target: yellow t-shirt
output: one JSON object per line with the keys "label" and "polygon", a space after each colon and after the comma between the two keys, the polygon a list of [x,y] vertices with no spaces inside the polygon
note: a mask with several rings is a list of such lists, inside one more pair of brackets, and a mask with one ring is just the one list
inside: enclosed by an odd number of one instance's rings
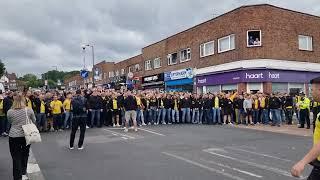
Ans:
{"label": "yellow t-shirt", "polygon": [[[315,127],[314,135],[313,137],[313,141],[314,145],[315,145],[320,142],[320,122],[319,120],[320,116],[320,112],[317,116]],[[317,159],[320,161],[320,155]]]}
{"label": "yellow t-shirt", "polygon": [[3,107],[3,100],[1,100],[0,103],[0,116],[5,116],[4,110]]}
{"label": "yellow t-shirt", "polygon": [[140,106],[141,104],[141,99],[138,97],[136,97],[137,105]]}
{"label": "yellow t-shirt", "polygon": [[40,112],[41,113],[45,113],[45,105],[44,101],[41,101]]}
{"label": "yellow t-shirt", "polygon": [[71,100],[69,99],[65,99],[64,103],[63,101],[63,106],[66,111],[70,111],[71,109]]}
{"label": "yellow t-shirt", "polygon": [[27,107],[32,109],[32,103],[30,99],[28,98],[26,98],[26,103]]}
{"label": "yellow t-shirt", "polygon": [[217,97],[215,97],[215,101],[214,108],[219,108],[219,98]]}
{"label": "yellow t-shirt", "polygon": [[260,102],[260,106],[261,108],[265,108],[265,106],[266,102],[264,97],[262,98],[261,98]]}
{"label": "yellow t-shirt", "polygon": [[117,100],[115,99],[113,99],[113,108],[114,110],[118,109],[117,104]]}
{"label": "yellow t-shirt", "polygon": [[178,110],[178,104],[177,100],[174,100],[174,110]]}
{"label": "yellow t-shirt", "polygon": [[254,99],[254,109],[258,109],[259,107],[259,102],[257,98],[255,101]]}
{"label": "yellow t-shirt", "polygon": [[52,110],[52,114],[61,114],[61,109],[63,106],[62,102],[59,100],[55,101],[52,101],[50,104],[50,106]]}

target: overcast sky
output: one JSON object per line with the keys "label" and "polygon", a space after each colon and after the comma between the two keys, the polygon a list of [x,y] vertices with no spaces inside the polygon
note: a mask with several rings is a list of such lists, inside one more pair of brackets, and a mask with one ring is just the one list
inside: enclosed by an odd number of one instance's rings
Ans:
{"label": "overcast sky", "polygon": [[[141,53],[141,48],[155,42],[207,20],[214,16],[219,15],[243,5],[251,4],[268,3],[279,6],[320,16],[320,0],[272,0],[268,1],[264,0],[159,0],[39,0],[0,0],[0,57],[4,62],[9,72],[15,72],[20,76],[27,73],[33,73],[38,75],[52,69],[57,65],[59,70],[80,70],[83,66],[83,58],[81,44],[86,43],[95,45],[96,62],[104,60],[119,61]],[[91,53],[88,48],[87,55],[87,67],[92,66]]]}

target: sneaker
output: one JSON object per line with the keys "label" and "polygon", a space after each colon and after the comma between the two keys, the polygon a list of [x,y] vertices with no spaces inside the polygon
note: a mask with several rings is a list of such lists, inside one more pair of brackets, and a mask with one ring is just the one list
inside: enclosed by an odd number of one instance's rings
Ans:
{"label": "sneaker", "polygon": [[148,125],[151,125],[151,122],[149,122]]}
{"label": "sneaker", "polygon": [[126,128],[124,128],[124,132],[128,132],[128,129]]}
{"label": "sneaker", "polygon": [[128,129],[134,129],[134,127],[132,126]]}
{"label": "sneaker", "polygon": [[134,129],[135,132],[138,132],[138,129]]}
{"label": "sneaker", "polygon": [[120,127],[120,125],[118,124],[116,124],[116,127]]}
{"label": "sneaker", "polygon": [[164,122],[161,124],[166,125],[166,123]]}
{"label": "sneaker", "polygon": [[22,175],[22,180],[29,180],[28,176],[26,175]]}
{"label": "sneaker", "polygon": [[172,123],[168,123],[168,125],[172,125]]}
{"label": "sneaker", "polygon": [[78,150],[83,150],[84,148],[84,146],[80,146],[82,147],[78,147]]}
{"label": "sneaker", "polygon": [[115,123],[114,125],[113,123],[113,127],[116,127]]}
{"label": "sneaker", "polygon": [[142,126],[146,126],[146,124],[144,123],[142,123]]}
{"label": "sneaker", "polygon": [[8,133],[4,132],[2,135],[2,136],[7,137],[8,135]]}
{"label": "sneaker", "polygon": [[54,132],[55,131],[53,127],[49,130],[52,132]]}
{"label": "sneaker", "polygon": [[69,147],[70,150],[73,150],[75,148],[73,147]]}
{"label": "sneaker", "polygon": [[233,124],[234,123],[229,123],[227,124],[232,126]]}
{"label": "sneaker", "polygon": [[89,129],[89,126],[86,126],[86,129]]}
{"label": "sneaker", "polygon": [[63,132],[63,130],[61,129],[59,129],[59,132]]}

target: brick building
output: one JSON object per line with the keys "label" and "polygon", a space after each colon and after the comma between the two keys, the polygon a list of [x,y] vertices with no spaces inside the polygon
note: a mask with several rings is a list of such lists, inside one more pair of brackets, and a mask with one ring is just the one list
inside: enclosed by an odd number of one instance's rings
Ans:
{"label": "brick building", "polygon": [[[308,81],[315,76],[320,76],[320,34],[318,30],[320,26],[320,17],[290,10],[266,4],[259,5],[243,6],[203,23],[150,45],[142,48],[142,54],[137,56],[114,64],[113,70],[107,72],[109,78],[106,82],[113,82],[114,78],[122,76],[127,80],[128,73],[135,64],[139,64],[140,70],[134,73],[134,77],[140,80],[142,88],[146,89],[151,88],[171,90],[177,90],[207,92],[239,90],[237,91],[289,92],[294,93],[301,91],[308,93],[309,87]],[[125,73],[121,73],[123,68]]]}
{"label": "brick building", "polygon": [[82,87],[84,87],[84,81],[80,75],[79,73],[78,75],[76,75],[66,79],[64,79],[64,84],[67,90],[74,89],[78,89]]}

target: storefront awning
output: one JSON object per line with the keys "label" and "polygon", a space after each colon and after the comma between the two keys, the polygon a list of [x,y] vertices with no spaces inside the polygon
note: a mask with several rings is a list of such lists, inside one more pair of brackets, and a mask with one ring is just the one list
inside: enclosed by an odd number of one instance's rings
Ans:
{"label": "storefront awning", "polygon": [[170,81],[166,81],[165,85],[168,86],[175,86],[180,85],[193,84],[193,79],[191,78],[192,79],[186,78],[188,79],[182,79]]}
{"label": "storefront awning", "polygon": [[159,81],[161,82],[155,82],[142,84],[142,87],[149,86],[159,85],[163,85],[164,83],[164,81]]}

